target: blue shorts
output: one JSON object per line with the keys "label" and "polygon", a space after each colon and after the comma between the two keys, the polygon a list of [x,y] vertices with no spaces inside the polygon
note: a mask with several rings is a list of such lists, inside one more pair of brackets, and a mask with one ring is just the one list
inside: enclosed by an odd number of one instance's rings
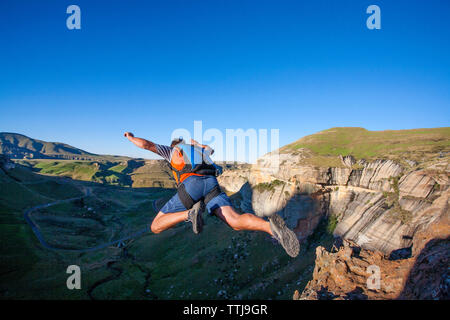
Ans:
{"label": "blue shorts", "polygon": [[[218,184],[216,177],[212,176],[191,176],[182,182],[185,186],[186,190],[195,202],[196,202],[203,197]],[[225,206],[232,206],[231,201],[227,195],[223,191],[218,196],[214,197],[206,206],[206,208],[211,216],[215,209]],[[167,213],[178,212],[187,210],[181,201],[177,193],[161,208],[160,212]]]}

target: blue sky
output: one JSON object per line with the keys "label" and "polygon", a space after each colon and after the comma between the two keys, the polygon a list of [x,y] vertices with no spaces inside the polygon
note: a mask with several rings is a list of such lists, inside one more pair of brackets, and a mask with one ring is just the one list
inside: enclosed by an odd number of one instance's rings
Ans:
{"label": "blue sky", "polygon": [[[202,120],[204,128],[280,129],[280,145],[287,144],[303,136],[335,126],[358,126],[373,130],[400,129],[448,126],[450,117],[450,1],[365,1],[347,0],[325,1],[234,1],[230,0],[100,1],[42,1],[2,0],[0,4],[0,131],[16,132],[43,140],[64,142],[94,153],[113,154],[152,158],[150,153],[137,149],[122,136],[125,130],[161,143],[169,143],[171,132],[177,128],[193,129],[193,120]],[[76,3],[81,9],[81,30],[67,30],[66,25],[66,7]],[[373,3],[381,8],[381,30],[367,30],[366,25],[366,8]]]}

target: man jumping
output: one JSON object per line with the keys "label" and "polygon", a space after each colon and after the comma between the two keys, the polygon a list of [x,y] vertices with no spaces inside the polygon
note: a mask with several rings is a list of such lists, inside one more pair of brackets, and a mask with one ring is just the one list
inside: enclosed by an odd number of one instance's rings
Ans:
{"label": "man jumping", "polygon": [[202,213],[206,207],[209,213],[218,217],[234,230],[249,230],[262,231],[267,233],[277,240],[291,257],[296,257],[299,252],[299,242],[294,232],[286,226],[283,219],[277,214],[270,215],[269,222],[251,213],[238,214],[233,208],[230,199],[220,188],[216,176],[221,172],[221,168],[212,161],[210,156],[214,151],[209,146],[200,144],[191,138],[191,144],[186,144],[182,138],[172,141],[171,146],[160,145],[144,139],[135,137],[132,133],[127,132],[123,135],[138,147],[154,152],[169,162],[171,168],[178,186],[178,191],[161,209],[154,219],[151,225],[151,232],[159,233],[170,228],[183,221],[192,223],[194,233],[199,234],[202,230],[203,224]]}

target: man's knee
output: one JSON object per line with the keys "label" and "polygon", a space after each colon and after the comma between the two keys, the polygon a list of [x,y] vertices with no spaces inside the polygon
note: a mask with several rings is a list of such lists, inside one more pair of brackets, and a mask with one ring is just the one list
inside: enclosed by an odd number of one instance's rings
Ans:
{"label": "man's knee", "polygon": [[156,234],[160,233],[162,230],[158,227],[157,223],[154,222],[156,221],[153,221],[150,227],[151,231]]}
{"label": "man's knee", "polygon": [[153,233],[157,234],[163,231],[160,226],[159,220],[160,220],[162,214],[161,212],[157,214],[153,220],[151,225],[150,228]]}

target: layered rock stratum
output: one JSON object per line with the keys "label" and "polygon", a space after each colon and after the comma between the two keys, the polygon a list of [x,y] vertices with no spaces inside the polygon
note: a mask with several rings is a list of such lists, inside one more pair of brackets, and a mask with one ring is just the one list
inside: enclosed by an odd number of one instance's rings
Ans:
{"label": "layered rock stratum", "polygon": [[[237,170],[227,170],[219,179],[220,185],[230,193],[241,192],[241,211],[252,212],[262,217],[277,213],[283,216],[288,226],[294,230],[301,241],[308,239],[323,218],[333,218],[337,223],[333,233],[336,238],[344,240],[343,245],[334,252],[329,252],[318,246],[315,274],[302,295],[302,299],[337,298],[352,298],[389,299],[402,297],[407,298],[444,298],[446,293],[416,292],[413,285],[407,286],[408,281],[418,281],[425,285],[430,281],[437,285],[434,280],[421,279],[418,270],[432,271],[448,262],[449,249],[447,239],[450,228],[448,224],[449,210],[449,175],[450,171],[448,152],[441,152],[439,156],[423,157],[423,162],[406,158],[394,159],[383,158],[373,159],[356,159],[351,156],[339,156],[339,165],[312,164],[305,160],[311,159],[311,150],[299,149],[294,152],[281,151],[267,154],[258,160],[257,164],[244,167]],[[379,291],[368,291],[365,282],[368,276],[366,269],[368,265],[378,265],[382,270],[382,278],[384,285]],[[437,246],[440,256],[431,262],[423,258],[422,250],[435,250],[426,245],[434,240],[445,241]],[[447,277],[445,281],[450,281],[447,269],[438,278]],[[404,258],[398,260],[393,259],[397,253]],[[401,252],[412,252],[407,256]]]}
{"label": "layered rock stratum", "polygon": [[295,229],[299,238],[303,239],[310,235],[322,217],[332,215],[336,216],[338,221],[334,235],[349,239],[367,249],[378,250],[384,253],[410,246],[417,230],[433,223],[439,214],[447,206],[442,200],[449,185],[449,166],[447,161],[435,162],[424,168],[405,168],[391,160],[378,160],[366,163],[360,168],[318,168],[310,166],[297,166],[294,159],[281,155],[285,162],[281,164],[279,170],[270,170],[271,159],[270,155],[265,157],[256,165],[243,170],[234,170],[226,171],[218,178],[221,185],[230,192],[240,191],[243,197],[241,209],[245,211],[253,210],[258,216],[267,216],[275,212],[281,214],[286,220],[289,226]]}

